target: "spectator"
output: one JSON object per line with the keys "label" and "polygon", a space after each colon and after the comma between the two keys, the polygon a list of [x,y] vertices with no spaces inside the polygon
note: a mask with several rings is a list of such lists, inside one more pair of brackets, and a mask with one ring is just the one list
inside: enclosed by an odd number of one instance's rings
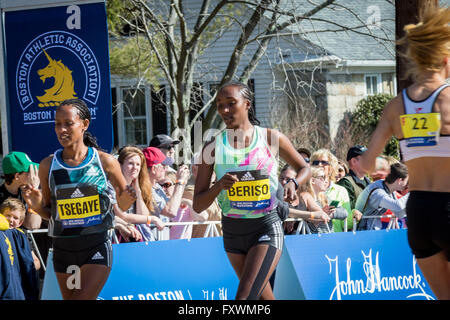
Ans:
{"label": "spectator", "polygon": [[[3,158],[2,165],[4,183],[0,187],[0,204],[9,197],[19,198],[24,203],[20,187],[29,183],[33,184],[37,188],[39,185],[39,179],[37,172],[38,164],[31,161],[27,154],[22,152],[12,151]],[[25,219],[23,222],[23,227],[27,229],[38,229],[41,227],[42,219],[39,215],[35,214],[31,209],[27,209]]]}
{"label": "spectator", "polygon": [[[26,213],[25,205],[18,199],[13,197],[9,197],[3,201],[0,205],[0,213],[8,220],[10,229],[16,229],[21,227],[25,219]],[[33,250],[31,252],[34,263],[35,269],[38,270],[40,269],[40,262]]]}
{"label": "spectator", "polygon": [[[14,260],[16,260],[11,262],[18,264],[20,272],[21,286],[26,300],[37,300],[39,295],[39,286],[37,269],[38,271],[40,268],[40,262],[33,250],[31,250],[27,236],[25,234],[20,228],[25,218],[26,210],[24,203],[20,200],[13,197],[9,197],[0,204],[0,215],[3,215],[7,220],[9,224],[9,229],[12,229],[11,235],[14,242],[14,246],[12,252]],[[5,239],[1,239],[3,242]]]}
{"label": "spectator", "polygon": [[[192,208],[192,199],[187,199],[183,197],[179,208],[177,212],[177,216],[171,219],[172,222],[189,222],[198,221],[203,222],[208,219],[208,214],[205,210],[200,213],[196,213]],[[179,226],[172,226],[170,229],[170,239],[189,239],[192,237],[193,225],[181,225]],[[171,198],[173,194],[176,181],[176,174],[167,171],[166,175],[166,179],[160,184],[163,188],[167,196]]]}
{"label": "spectator", "polygon": [[349,173],[349,170],[347,166],[343,161],[339,160],[338,161],[338,168],[336,178],[336,182],[339,182],[343,177]]}
{"label": "spectator", "polygon": [[309,164],[310,163],[311,153],[308,149],[304,148],[301,148],[297,149],[297,152],[304,158],[305,162]]}
{"label": "spectator", "polygon": [[356,199],[362,191],[371,182],[366,176],[366,171],[360,167],[360,160],[361,156],[367,149],[365,146],[357,145],[350,148],[347,153],[347,160],[349,168],[349,173],[337,183],[339,185],[343,187],[347,190],[350,201],[350,206],[352,209],[355,208]]}
{"label": "spectator", "polygon": [[[175,145],[179,144],[180,142],[179,140],[175,140],[170,137],[170,136],[163,134],[158,134],[152,138],[150,142],[149,147],[154,147],[160,149],[165,156],[172,159],[172,161],[175,161]],[[170,166],[172,165],[168,165],[166,169],[167,169],[168,172],[177,172]]]}
{"label": "spectator", "polygon": [[[21,187],[27,184],[32,184],[36,189],[41,184],[37,173],[39,165],[37,163],[33,163],[26,153],[14,151],[12,151],[3,158],[2,165],[4,183],[0,187],[0,204],[9,197],[17,198],[25,204],[26,212],[21,228],[29,230],[44,229],[48,229],[48,221],[44,219],[27,205],[23,199]],[[37,249],[43,261],[47,261],[48,252],[52,245],[51,239],[47,233],[35,233],[31,235],[37,245]],[[38,270],[40,278],[43,279],[45,275],[45,270],[42,268]]]}
{"label": "spectator", "polygon": [[[186,186],[184,191],[183,198],[193,201],[195,183],[196,177],[197,179],[198,168],[201,161],[200,157],[200,153],[196,153],[193,157],[191,167],[192,174]],[[215,199],[209,207],[205,210],[208,214],[207,221],[221,221],[222,212],[216,199]],[[199,238],[204,237],[206,231],[208,227],[207,225],[193,225],[192,238]],[[222,230],[221,223],[217,223],[214,225],[220,237],[223,235]],[[211,179],[211,185],[215,183],[215,173],[213,173]]]}
{"label": "spectator", "polygon": [[163,189],[167,197],[169,198],[172,196],[176,181],[176,173],[172,172],[166,172],[165,175],[164,179],[159,182],[159,184]]}
{"label": "spectator", "polygon": [[327,233],[334,232],[333,223],[331,219],[336,219],[343,220],[347,218],[348,212],[342,207],[334,208],[336,207],[329,206],[327,197],[324,192],[327,188],[327,177],[324,168],[319,166],[311,166],[311,172],[312,176],[309,182],[302,187],[301,194],[302,199],[304,200],[309,211],[316,211],[323,212],[323,216],[327,215],[327,221],[323,222],[312,221],[308,221],[308,225],[310,229],[311,233]]}
{"label": "spectator", "polygon": [[358,198],[356,204],[356,209],[363,213],[363,220],[362,218],[358,225],[358,230],[378,230],[382,228],[382,224],[380,218],[364,218],[364,217],[377,216],[381,216],[388,209],[392,211],[397,217],[402,218],[406,215],[405,210],[409,194],[406,195],[399,199],[395,195],[395,191],[403,192],[408,184],[408,171],[406,165],[399,163],[395,164],[391,165],[389,174],[385,180],[379,180],[372,183],[367,186],[363,191]]}
{"label": "spectator", "polygon": [[[157,183],[165,178],[166,166],[169,166],[173,164],[173,160],[165,156],[158,148],[152,147],[148,147],[143,150],[145,158],[150,181],[152,185],[152,194],[154,206],[154,215],[160,217],[163,222],[169,222],[169,219],[174,218],[177,216],[179,206],[180,206],[185,186],[190,173],[188,167],[185,165],[180,166],[176,175],[177,179],[172,197],[169,200],[162,187]],[[168,240],[170,236],[169,230],[164,230],[162,236],[164,240]]]}
{"label": "spectator", "polygon": [[[152,215],[153,208],[152,187],[148,176],[148,172],[144,166],[145,158],[143,153],[139,148],[132,146],[126,146],[120,150],[118,158],[122,173],[127,183],[132,185],[136,192],[136,200],[128,210],[124,213],[115,203],[114,208],[115,215],[124,221],[129,224],[134,224],[137,229],[142,236],[142,241],[154,241],[155,237],[150,228],[150,224],[155,224],[159,231],[164,229],[164,224],[159,217]],[[123,228],[119,227],[119,231],[126,232]]]}
{"label": "spectator", "polygon": [[[282,169],[280,173],[280,183],[283,187],[290,179],[294,179],[297,175],[296,171],[287,163]],[[301,187],[300,185],[294,200],[286,199],[288,203],[290,208],[294,208],[300,210],[307,211],[306,205],[301,197],[299,197],[299,192]],[[300,222],[298,221],[290,221],[288,222],[284,222],[284,228],[285,234],[295,234],[296,231]],[[306,158],[304,158],[304,159],[306,163]],[[308,159],[309,162],[309,156]]]}
{"label": "spectator", "polygon": [[[314,166],[321,166],[324,168],[325,172],[327,188],[325,193],[330,203],[334,200],[339,202],[336,207],[343,207],[348,211],[347,222],[347,229],[350,230],[353,228],[353,215],[347,190],[343,187],[334,183],[336,178],[338,159],[327,149],[319,149],[312,154],[311,159],[311,164]],[[341,232],[345,230],[345,221],[335,219],[333,220],[334,228],[333,226],[335,232]],[[358,212],[357,214],[357,218],[359,218]]]}

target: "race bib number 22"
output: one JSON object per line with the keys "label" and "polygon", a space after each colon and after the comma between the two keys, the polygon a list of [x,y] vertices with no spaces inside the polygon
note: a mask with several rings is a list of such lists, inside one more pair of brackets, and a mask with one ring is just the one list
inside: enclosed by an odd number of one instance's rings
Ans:
{"label": "race bib number 22", "polygon": [[400,116],[400,120],[403,136],[403,137],[407,142],[407,147],[432,146],[437,144],[440,132],[440,113],[422,113],[420,114],[405,114]]}

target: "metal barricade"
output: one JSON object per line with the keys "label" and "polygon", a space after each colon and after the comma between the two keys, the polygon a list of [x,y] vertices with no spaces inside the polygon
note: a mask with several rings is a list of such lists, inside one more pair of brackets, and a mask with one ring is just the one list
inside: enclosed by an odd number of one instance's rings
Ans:
{"label": "metal barricade", "polygon": [[46,271],[46,267],[39,249],[37,245],[34,237],[33,234],[38,233],[47,233],[48,231],[48,229],[37,229],[35,230],[26,230],[26,232],[27,236],[30,241],[35,252],[39,260],[44,271],[45,272]]}
{"label": "metal barricade", "polygon": [[[362,216],[361,219],[373,219],[390,218],[389,223],[386,229],[387,230],[395,229],[399,229],[398,218],[393,214],[390,214],[388,215],[367,216]],[[353,232],[357,231],[356,228],[356,220],[357,219],[353,218]]]}
{"label": "metal barricade", "polygon": [[[171,222],[165,223],[166,228],[173,226],[177,226],[184,225],[183,233],[188,226],[193,225],[208,225],[202,237],[219,237],[220,235],[217,229],[216,225],[222,222],[218,220],[219,221],[191,222]],[[36,230],[26,230],[26,233],[39,260],[44,271],[46,271],[46,266],[33,235],[37,233],[47,233],[49,229],[38,229]],[[311,234],[311,231],[306,221],[300,218],[288,218],[283,222],[293,222],[300,221],[295,231],[295,235],[304,234]],[[381,216],[363,216],[362,219],[385,218],[391,218],[387,230],[394,229],[399,229],[398,221],[395,215],[385,215]],[[170,239],[162,239],[163,231],[157,231],[157,241],[166,240]],[[113,243],[119,243],[116,233],[112,232]],[[353,232],[356,232],[356,219],[353,219]],[[344,231],[347,231],[347,222],[344,225]],[[328,232],[330,232],[328,224],[326,224]],[[152,224],[150,225],[156,227],[156,226]]]}

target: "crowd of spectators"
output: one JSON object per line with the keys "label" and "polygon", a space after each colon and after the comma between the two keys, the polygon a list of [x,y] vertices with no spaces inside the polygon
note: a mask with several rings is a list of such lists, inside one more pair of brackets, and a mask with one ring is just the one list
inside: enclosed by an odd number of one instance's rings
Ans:
{"label": "crowd of spectators", "polygon": [[[295,199],[285,199],[289,207],[300,211],[291,210],[290,212],[311,212],[311,217],[283,222],[285,235],[297,234],[300,221],[306,223],[306,233],[324,233],[384,229],[389,226],[406,227],[405,208],[408,197],[408,174],[406,166],[394,158],[384,156],[378,157],[375,172],[364,172],[359,164],[361,155],[367,150],[364,146],[356,145],[348,150],[346,161],[339,159],[328,149],[320,149],[312,152],[304,147],[297,150],[311,167],[311,177],[307,183],[298,187]],[[160,133],[152,139],[150,146],[142,149],[135,146],[127,146],[120,148],[116,155],[128,184],[132,184],[136,191],[137,199],[133,206],[125,212],[115,205],[115,233],[117,243],[147,241],[199,238],[209,234],[221,236],[221,211],[216,200],[206,211],[196,212],[192,206],[193,194],[199,159],[197,153],[188,164],[173,168],[175,148],[180,141]],[[27,230],[46,229],[46,221],[26,207],[22,198],[20,186],[25,183],[40,184],[36,181],[38,165],[33,163],[24,152],[10,152],[2,161],[4,183],[0,187],[0,205],[4,204],[6,209],[1,212],[8,221],[11,229],[21,228]],[[49,247],[49,241],[40,241],[37,248],[29,247],[36,271],[42,267],[35,253],[36,249],[42,252],[41,258],[44,263]],[[280,169],[279,180],[280,185],[284,185],[288,179],[295,178],[297,172],[287,164]],[[25,205],[16,210],[8,210],[9,206],[18,202]],[[292,214],[289,216],[298,219],[298,215]],[[210,233],[211,228],[216,228],[216,232]],[[211,220],[213,225],[204,223]]]}

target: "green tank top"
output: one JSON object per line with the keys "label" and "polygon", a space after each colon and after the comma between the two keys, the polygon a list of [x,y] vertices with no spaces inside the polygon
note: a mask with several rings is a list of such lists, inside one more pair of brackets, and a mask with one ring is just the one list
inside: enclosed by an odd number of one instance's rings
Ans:
{"label": "green tank top", "polygon": [[271,151],[267,143],[267,129],[254,126],[255,131],[252,141],[248,147],[241,149],[235,149],[229,143],[227,134],[227,130],[222,131],[215,139],[215,159],[214,170],[218,180],[222,178],[227,172],[237,175],[239,179],[229,190],[222,190],[218,196],[218,202],[224,215],[228,217],[245,219],[263,217],[276,207],[277,203],[276,193],[278,186],[278,161]]}

